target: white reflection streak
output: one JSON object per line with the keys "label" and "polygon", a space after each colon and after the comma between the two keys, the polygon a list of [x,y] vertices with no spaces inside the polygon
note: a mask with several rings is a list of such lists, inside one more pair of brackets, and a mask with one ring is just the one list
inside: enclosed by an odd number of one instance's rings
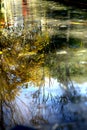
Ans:
{"label": "white reflection streak", "polygon": [[7,25],[7,13],[6,9],[7,5],[6,1],[4,0],[4,11],[5,21],[6,27]]}

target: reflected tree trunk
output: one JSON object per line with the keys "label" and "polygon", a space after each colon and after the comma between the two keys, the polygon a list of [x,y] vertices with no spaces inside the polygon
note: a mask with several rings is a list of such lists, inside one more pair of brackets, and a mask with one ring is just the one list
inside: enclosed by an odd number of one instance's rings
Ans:
{"label": "reflected tree trunk", "polygon": [[4,118],[3,109],[3,101],[1,99],[0,104],[0,128],[1,130],[5,130],[4,122]]}

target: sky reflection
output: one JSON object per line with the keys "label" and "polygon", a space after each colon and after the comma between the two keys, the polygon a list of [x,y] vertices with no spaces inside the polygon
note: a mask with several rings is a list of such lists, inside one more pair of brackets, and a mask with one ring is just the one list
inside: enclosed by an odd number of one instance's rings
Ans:
{"label": "sky reflection", "polygon": [[[82,102],[80,99],[80,102],[74,102],[74,103],[69,100],[68,99],[67,103],[60,102],[60,98],[67,94],[65,88],[64,90],[63,84],[59,83],[55,79],[51,78],[49,82],[49,78],[46,77],[45,80],[45,85],[40,87],[40,88],[34,86],[33,84],[29,83],[28,84],[28,88],[22,88],[20,91],[20,92],[19,96],[17,96],[14,102],[15,107],[14,105],[15,111],[14,116],[15,120],[21,123],[25,124],[29,124],[29,122],[31,122],[30,124],[34,123],[31,121],[35,120],[39,120],[40,123],[42,117],[42,122],[43,120],[50,123],[60,122],[64,120],[68,121],[68,119],[70,116],[73,121],[74,119],[74,113],[77,112],[78,114],[78,110],[79,108],[79,112],[84,111],[85,114],[87,106],[86,103],[86,98],[84,101],[82,98]],[[87,82],[81,84],[74,82],[73,83],[74,87],[77,92],[77,96],[79,95],[81,98],[86,97],[87,97]],[[40,121],[39,119],[36,119],[36,117],[40,117]],[[70,115],[66,115],[67,111],[69,114]],[[83,113],[84,118],[86,118],[84,114]],[[62,108],[62,104],[63,106],[63,111]],[[63,115],[65,112],[65,116]],[[50,81],[50,86],[49,84]],[[62,109],[62,114],[61,112]]]}

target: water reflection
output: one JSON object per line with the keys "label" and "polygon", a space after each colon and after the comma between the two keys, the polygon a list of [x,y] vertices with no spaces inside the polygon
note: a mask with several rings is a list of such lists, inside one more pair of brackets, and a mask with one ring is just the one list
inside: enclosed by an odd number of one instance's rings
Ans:
{"label": "water reflection", "polygon": [[[57,80],[50,78],[52,79],[48,79],[46,76],[45,81],[45,85],[40,87],[40,88],[34,86],[34,84],[30,82],[24,84],[22,89],[20,89],[20,96],[16,96],[15,100],[11,105],[11,109],[15,112],[13,113],[12,114],[10,110],[8,113],[11,114],[9,118],[9,115],[8,115],[5,121],[5,125],[6,123],[7,127],[10,122],[12,126],[12,124],[19,124],[32,125],[36,127],[38,127],[38,125],[42,125],[43,128],[43,124],[48,124],[46,125],[57,123],[71,123],[72,128],[74,123],[75,126],[79,121],[86,120],[86,115],[85,117],[87,106],[85,99],[87,98],[83,93],[83,90],[84,92],[87,85],[87,83],[84,84],[84,88],[82,88],[83,84],[79,85],[79,84],[74,83],[74,85],[77,90],[76,89],[77,94],[75,96],[73,92],[71,93],[73,94],[68,96],[65,89],[64,89],[62,84],[57,82]],[[4,111],[6,116],[7,114],[8,108],[4,107],[6,108]],[[26,84],[28,85],[27,90],[26,88]],[[70,92],[68,91],[69,94],[72,92]],[[50,86],[49,84],[50,82]],[[78,108],[79,106],[79,110]],[[67,114],[68,112],[68,116]],[[82,113],[84,114],[81,114]]]}
{"label": "water reflection", "polygon": [[4,125],[0,127],[8,129],[17,124],[31,125],[37,127],[43,127],[53,129],[54,124],[57,123],[57,129],[69,129],[68,124],[74,129],[78,129],[78,126],[85,129],[87,119],[85,115],[87,114],[86,110],[87,108],[87,95],[86,97],[87,89],[87,70],[86,66],[87,62],[87,53],[86,44],[87,40],[86,31],[87,14],[85,10],[74,9],[70,7],[67,7],[51,1],[42,1],[36,0],[32,1],[26,0],[18,0],[17,2],[13,0],[9,0],[4,3],[4,8],[2,7],[3,16],[4,22],[3,20],[4,26],[1,24],[4,28],[0,30],[0,77],[0,86],[4,86],[0,88],[0,117],[1,115],[0,123]]}
{"label": "water reflection", "polygon": [[8,4],[6,1],[4,4],[4,9],[2,6],[2,11],[4,15],[5,25],[10,27],[13,26],[17,27],[18,26],[25,26],[27,23],[26,27],[27,25],[30,29],[31,25],[30,27],[31,23],[33,27],[34,22],[36,23],[37,20],[37,26],[41,28],[42,30],[47,29],[50,34],[51,35],[55,33],[55,34],[60,35],[64,35],[68,42],[70,37],[79,38],[82,40],[83,43],[84,37],[86,40],[86,30],[87,26],[86,25],[87,20],[87,15],[85,10],[81,10],[81,11],[78,9],[68,8],[64,6],[61,5],[61,7],[58,3],[46,1],[42,1],[43,4],[41,4],[39,0],[37,1],[32,1],[30,2],[29,0],[25,1],[21,0],[18,0],[18,2],[12,1],[9,0]]}
{"label": "water reflection", "polygon": [[[36,127],[39,125],[47,124],[49,127],[49,124],[60,123],[60,124],[65,123],[71,123],[72,121],[72,126],[73,128],[73,124],[86,119],[85,114],[86,116],[86,111],[87,105],[86,101],[87,97],[86,98],[87,88],[87,84],[86,79],[84,83],[79,83],[75,81],[71,80],[73,79],[72,77],[76,75],[82,74],[82,78],[87,71],[83,71],[84,65],[84,64],[78,66],[79,56],[78,59],[74,56],[71,60],[68,56],[68,59],[67,58],[67,53],[71,58],[71,55],[73,55],[86,53],[87,51],[81,49],[75,54],[72,50],[71,54],[68,50],[64,51],[58,51],[55,53],[51,53],[43,55],[39,53],[37,55],[33,53],[24,53],[24,55],[20,53],[19,57],[16,54],[10,51],[13,55],[14,56],[9,57],[9,53],[6,49],[7,52],[3,53],[1,63],[1,67],[0,73],[2,76],[0,83],[2,83],[3,87],[0,92],[3,96],[4,97],[0,100],[3,101],[4,117],[4,125],[8,128],[14,125],[19,124],[32,125]],[[66,59],[69,60],[68,61],[68,64],[65,63]],[[16,55],[18,59],[15,60]],[[75,63],[75,58],[76,58],[76,62]],[[79,107],[79,112],[78,109],[78,105]],[[60,58],[63,57],[62,59]],[[10,64],[8,63],[11,62]],[[82,69],[80,68],[83,67]],[[68,115],[66,114],[69,113]]]}

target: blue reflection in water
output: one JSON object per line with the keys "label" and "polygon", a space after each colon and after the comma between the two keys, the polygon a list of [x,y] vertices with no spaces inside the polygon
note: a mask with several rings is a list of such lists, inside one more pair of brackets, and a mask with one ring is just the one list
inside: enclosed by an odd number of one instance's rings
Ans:
{"label": "blue reflection in water", "polygon": [[[87,82],[83,83],[85,84],[80,84],[73,82],[75,92],[71,90],[70,85],[70,83],[68,89],[66,89],[64,85],[56,81],[58,80],[51,78],[50,81],[51,82],[49,85],[49,79],[47,78],[45,78],[45,83],[43,86],[39,87],[35,87],[33,83],[29,83],[25,83],[24,86],[20,91],[18,96],[16,96],[15,101],[12,102],[11,105],[13,112],[13,114],[7,107],[5,111],[4,109],[6,117],[5,123],[8,125],[9,123],[13,124],[15,123],[17,124],[32,125],[34,126],[42,124],[51,124],[58,123],[60,124],[65,123],[76,122],[74,123],[85,121],[87,120],[86,113],[87,115],[87,94],[86,96],[87,90]],[[7,110],[9,110],[9,114],[7,114]],[[26,84],[29,86],[26,89]]]}

